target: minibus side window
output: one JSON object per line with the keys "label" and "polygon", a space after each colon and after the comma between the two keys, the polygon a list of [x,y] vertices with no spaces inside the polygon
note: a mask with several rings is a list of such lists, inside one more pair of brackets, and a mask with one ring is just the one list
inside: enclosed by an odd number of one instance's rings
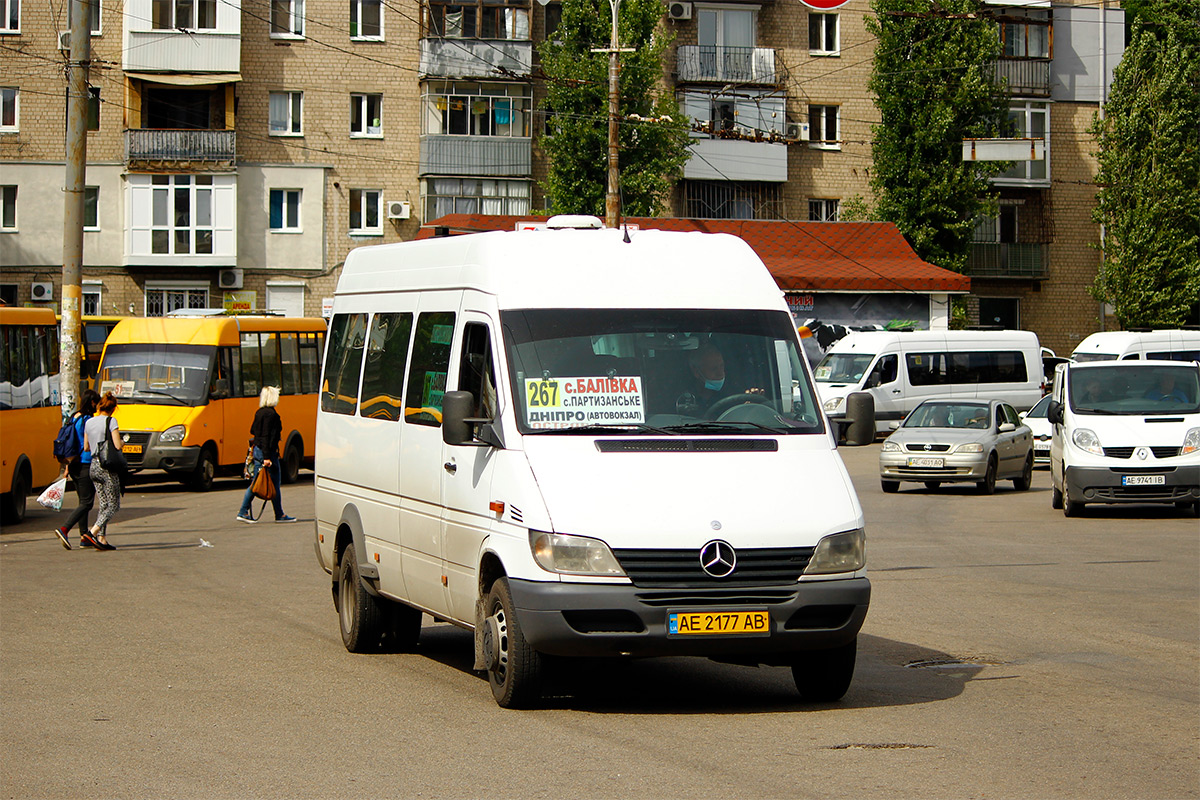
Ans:
{"label": "minibus side window", "polygon": [[493,363],[489,330],[485,324],[472,323],[465,326],[458,384],[459,389],[471,392],[475,400],[470,416],[485,419],[495,419],[497,406],[495,372]]}
{"label": "minibus side window", "polygon": [[895,381],[897,377],[898,365],[898,359],[895,354],[881,356],[868,378],[865,386],[869,388],[890,383]]}
{"label": "minibus side window", "polygon": [[374,315],[366,345],[366,357],[363,373],[360,416],[393,421],[399,420],[403,399],[405,363],[407,359],[412,323],[412,313],[386,313]]}
{"label": "minibus side window", "polygon": [[453,335],[455,316],[454,312],[429,312],[420,314],[417,325],[405,402],[405,420],[412,423],[437,427],[441,426],[442,398],[444,394]]}
{"label": "minibus side window", "polygon": [[323,335],[319,333],[305,333],[300,335],[299,345],[300,371],[300,393],[305,394],[317,393],[320,384],[320,359],[323,353]]}
{"label": "minibus side window", "polygon": [[366,334],[367,314],[335,314],[330,331],[330,351],[327,358],[325,377],[321,394],[321,409],[328,412],[353,415],[358,404],[358,392]]}
{"label": "minibus side window", "polygon": [[910,353],[905,355],[910,384],[914,386],[941,385],[949,382],[948,378],[945,353]]}
{"label": "minibus side window", "polygon": [[241,347],[240,354],[242,369],[241,394],[245,397],[251,397],[258,396],[263,385],[259,341],[259,333],[241,333]]}
{"label": "minibus side window", "polygon": [[280,385],[281,393],[289,395],[298,393],[300,384],[300,369],[297,333],[279,333],[278,338],[280,350],[281,380]]}
{"label": "minibus side window", "polygon": [[278,339],[278,335],[273,333],[260,333],[263,385],[281,387],[280,358]]}

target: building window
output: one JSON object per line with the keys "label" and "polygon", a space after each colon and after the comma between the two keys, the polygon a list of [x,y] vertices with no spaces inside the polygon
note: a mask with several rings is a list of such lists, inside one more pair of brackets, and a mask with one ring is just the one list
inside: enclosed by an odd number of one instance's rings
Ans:
{"label": "building window", "polygon": [[156,30],[216,30],[216,10],[217,0],[151,0],[152,28]]}
{"label": "building window", "polygon": [[102,286],[98,281],[93,283],[85,282],[81,289],[82,297],[82,309],[81,314],[84,316],[96,316],[101,314],[102,307],[101,296]]}
{"label": "building window", "polygon": [[1007,58],[1049,58],[1051,41],[1050,28],[1050,11],[1043,9],[1031,9],[1005,8],[1004,19],[1000,24],[1000,33],[1003,45],[1003,56]]}
{"label": "building window", "polygon": [[352,137],[378,137],[382,135],[381,122],[382,94],[351,94],[350,118],[351,116],[350,133]]}
{"label": "building window", "polygon": [[809,213],[809,221],[820,222],[834,222],[838,221],[839,208],[840,201],[837,199],[811,199],[808,201]]}
{"label": "building window", "polygon": [[432,81],[424,84],[423,97],[422,134],[474,135],[479,136],[529,137],[530,86],[526,84],[487,84],[441,81]]}
{"label": "building window", "polygon": [[99,206],[99,187],[95,186],[86,186],[84,193],[84,204],[83,221],[84,229],[95,231],[100,229],[98,212]]}
{"label": "building window", "polygon": [[350,35],[352,39],[363,40],[383,40],[382,17],[382,0],[351,0],[350,7]]}
{"label": "building window", "polygon": [[151,254],[213,254],[213,179],[211,175],[152,175],[151,179],[152,195]]}
{"label": "building window", "polygon": [[561,2],[548,2],[544,7],[544,23],[545,38],[548,40],[553,40],[555,34],[561,24],[562,16],[562,6]]}
{"label": "building window", "polygon": [[269,193],[269,230],[283,232],[300,232],[300,211],[301,189],[271,189]]}
{"label": "building window", "polygon": [[0,34],[15,33],[20,33],[20,16],[19,12],[20,4],[19,0],[0,0],[0,13],[4,14],[0,22]]}
{"label": "building window", "polygon": [[17,185],[5,185],[0,187],[0,230],[13,231],[17,230]]}
{"label": "building window", "polygon": [[302,125],[303,92],[270,92],[269,97],[269,134],[275,136],[303,136]]}
{"label": "building window", "polygon": [[208,286],[198,284],[174,286],[147,284],[145,296],[145,317],[161,317],[172,311],[180,309],[196,309],[208,307],[209,290]]}
{"label": "building window", "polygon": [[0,132],[19,131],[19,88],[3,87],[0,91]]}
{"label": "building window", "polygon": [[686,216],[696,218],[721,219],[783,219],[782,185],[776,183],[687,180],[683,182]]}
{"label": "building window", "polygon": [[530,212],[530,185],[529,181],[456,178],[429,178],[422,181],[424,222],[452,213],[520,216]]}
{"label": "building window", "polygon": [[[101,5],[100,0],[89,0],[88,4],[89,8],[89,28],[91,35],[101,35]],[[67,26],[66,30],[70,31],[72,27],[73,11],[73,3],[67,3]]]}
{"label": "building window", "polygon": [[19,291],[18,284],[12,283],[0,283],[0,303],[14,306],[17,304]]}
{"label": "building window", "polygon": [[528,0],[490,0],[469,4],[432,0],[424,6],[424,35],[431,37],[530,40],[530,27],[529,23],[530,5]]}
{"label": "building window", "polygon": [[100,128],[100,87],[88,87],[87,110],[86,131],[98,131]]}
{"label": "building window", "polygon": [[350,189],[350,207],[349,232],[353,235],[382,235],[381,208],[381,194],[380,190]]}
{"label": "building window", "polygon": [[304,0],[271,0],[270,35],[274,37],[304,37]]}
{"label": "building window", "polygon": [[809,45],[810,55],[838,55],[840,50],[838,15],[809,12]]}
{"label": "building window", "polygon": [[811,146],[832,149],[840,149],[839,128],[839,106],[831,105],[809,105],[809,119],[810,127],[809,134]]}
{"label": "building window", "polygon": [[1048,165],[1050,160],[1049,119],[1049,105],[1044,102],[1016,102],[1009,107],[1007,135],[1014,138],[1043,139],[1045,144],[1043,160],[1018,161],[1007,171],[994,179],[998,182],[1027,182],[1048,185],[1049,181]]}

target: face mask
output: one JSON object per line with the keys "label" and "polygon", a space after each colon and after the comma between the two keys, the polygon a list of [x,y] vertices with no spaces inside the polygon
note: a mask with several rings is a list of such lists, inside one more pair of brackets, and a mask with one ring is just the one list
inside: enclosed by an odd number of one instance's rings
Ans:
{"label": "face mask", "polygon": [[724,382],[724,378],[717,380],[705,380],[705,389],[716,391],[722,389]]}

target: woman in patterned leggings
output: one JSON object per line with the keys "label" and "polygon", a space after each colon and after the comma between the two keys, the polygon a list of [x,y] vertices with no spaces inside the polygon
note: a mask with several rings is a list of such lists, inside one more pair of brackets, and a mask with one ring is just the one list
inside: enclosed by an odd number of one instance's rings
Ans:
{"label": "woman in patterned leggings", "polygon": [[113,394],[108,391],[97,405],[96,414],[85,425],[85,449],[91,452],[90,475],[94,484],[99,507],[98,516],[88,532],[81,535],[84,541],[99,550],[115,550],[115,546],[108,543],[106,536],[107,524],[119,509],[121,491],[120,476],[104,468],[98,454],[106,436],[110,438],[109,446],[120,449],[122,445],[117,422],[111,417],[118,404]]}

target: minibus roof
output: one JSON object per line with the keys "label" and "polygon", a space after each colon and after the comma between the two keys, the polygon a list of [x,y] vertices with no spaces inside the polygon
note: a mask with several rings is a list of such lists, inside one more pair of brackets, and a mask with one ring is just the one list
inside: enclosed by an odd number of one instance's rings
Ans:
{"label": "minibus roof", "polygon": [[1120,355],[1137,343],[1152,345],[1164,343],[1174,340],[1182,344],[1189,341],[1194,342],[1200,341],[1200,332],[1181,329],[1157,329],[1149,331],[1106,331],[1093,333],[1083,339],[1072,353],[1072,357],[1082,354],[1096,353]]}
{"label": "minibus roof", "polygon": [[422,291],[473,289],[496,296],[500,309],[661,307],[665,304],[679,308],[783,308],[782,293],[757,255],[743,240],[733,235],[651,230],[593,229],[488,232],[358,248],[349,253],[337,287],[338,296],[374,294],[385,291]]}
{"label": "minibus roof", "polygon": [[963,347],[1022,347],[1041,348],[1035,332],[1020,330],[984,331],[976,330],[934,330],[930,331],[854,331],[832,344],[827,352],[846,352],[850,351],[875,353],[890,345],[903,343],[906,347],[934,344]]}
{"label": "minibus roof", "polygon": [[241,332],[262,331],[311,331],[324,332],[327,326],[322,318],[303,318],[240,316],[218,318],[203,317],[197,318],[127,318],[118,323],[108,337],[106,345],[148,342],[164,344],[217,345],[239,345]]}
{"label": "minibus roof", "polygon": [[0,323],[14,325],[57,325],[57,319],[53,309],[48,307],[20,307],[0,305]]}

